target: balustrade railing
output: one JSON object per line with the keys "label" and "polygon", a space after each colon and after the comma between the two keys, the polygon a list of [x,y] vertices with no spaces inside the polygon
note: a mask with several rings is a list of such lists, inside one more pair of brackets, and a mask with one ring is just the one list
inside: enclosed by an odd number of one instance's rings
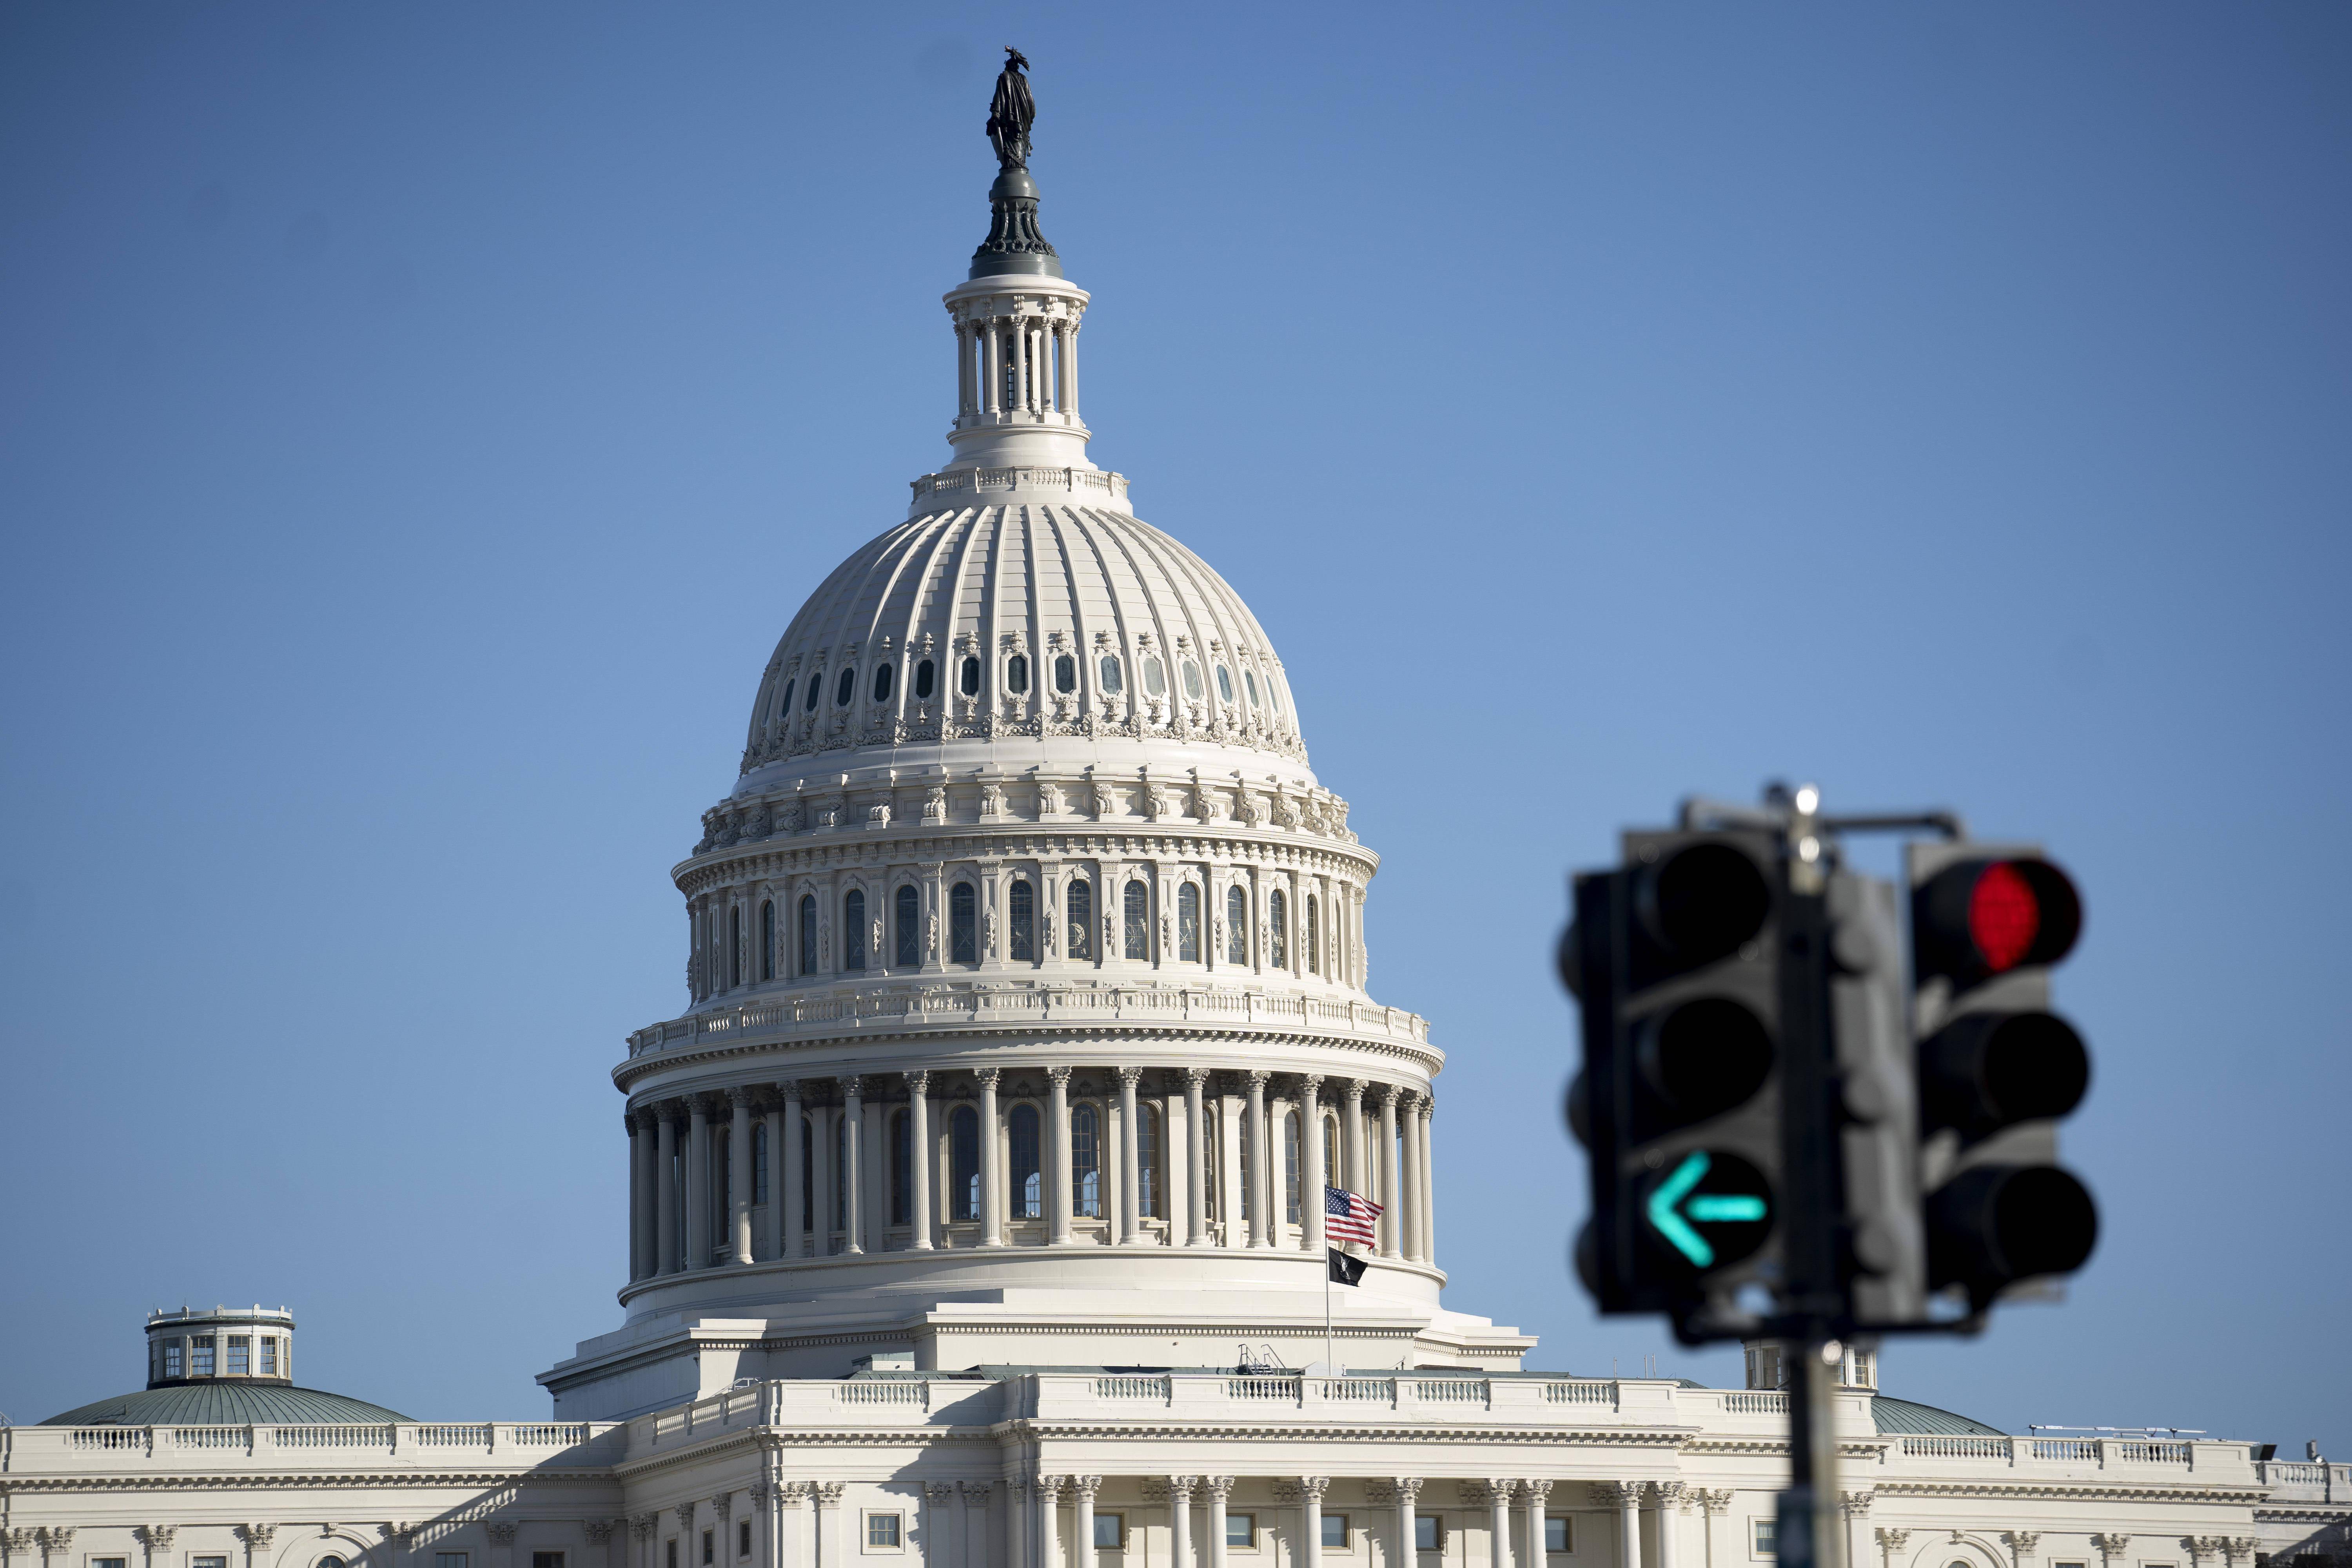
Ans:
{"label": "balustrade railing", "polygon": [[2099,1458],[2099,1444],[2097,1439],[2084,1438],[2030,1438],[2031,1455],[2033,1459],[2069,1462],[2096,1462]]}
{"label": "balustrade railing", "polygon": [[909,1379],[881,1381],[848,1381],[837,1384],[837,1398],[840,1403],[850,1405],[928,1407],[929,1381]]}
{"label": "balustrade railing", "polygon": [[2005,1463],[2013,1460],[2012,1441],[2006,1436],[1905,1436],[1901,1442],[1901,1452],[1906,1457],[1951,1458],[1956,1458],[1997,1459]]}
{"label": "balustrade railing", "polygon": [[1488,1383],[1485,1380],[1477,1378],[1415,1379],[1413,1397],[1423,1403],[1486,1405],[1490,1402]]}
{"label": "balustrade railing", "polygon": [[1612,1381],[1550,1382],[1545,1385],[1544,1399],[1549,1404],[1588,1405],[1615,1408],[1619,1402],[1618,1384]]}
{"label": "balustrade railing", "polygon": [[283,1426],[274,1429],[273,1439],[275,1446],[281,1447],[389,1447],[393,1445],[395,1428],[390,1425],[331,1425],[312,1426]]}
{"label": "balustrade railing", "polygon": [[1108,1399],[1150,1399],[1164,1402],[1170,1397],[1170,1380],[1164,1376],[1114,1374],[1098,1377],[1096,1384],[1097,1397]]}
{"label": "balustrade railing", "polygon": [[1296,1402],[1301,1397],[1301,1379],[1296,1376],[1233,1376],[1227,1379],[1226,1396],[1234,1399],[1270,1400],[1276,1399]]}
{"label": "balustrade railing", "polygon": [[1788,1395],[1781,1392],[1727,1392],[1723,1398],[1723,1407],[1727,1414],[1764,1415],[1786,1415],[1789,1411]]}

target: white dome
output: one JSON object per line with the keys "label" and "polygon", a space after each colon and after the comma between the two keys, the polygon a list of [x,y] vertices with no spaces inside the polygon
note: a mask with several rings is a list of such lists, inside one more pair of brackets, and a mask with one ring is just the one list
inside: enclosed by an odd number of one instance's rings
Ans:
{"label": "white dome", "polygon": [[989,489],[1021,499],[926,511],[880,535],[846,559],[801,608],[767,664],[752,712],[737,797],[772,791],[799,774],[942,766],[950,772],[1106,767],[1313,785],[1280,660],[1242,598],[1192,551],[1123,510],[1123,495],[1082,506],[1051,494],[1076,482],[1124,490],[1115,476],[1064,469],[961,469],[926,478],[917,488]]}

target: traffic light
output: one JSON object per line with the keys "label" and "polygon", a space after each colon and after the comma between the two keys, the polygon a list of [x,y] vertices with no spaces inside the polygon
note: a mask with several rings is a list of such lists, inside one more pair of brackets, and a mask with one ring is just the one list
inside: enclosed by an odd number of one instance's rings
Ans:
{"label": "traffic light", "polygon": [[1906,1012],[1897,891],[1889,881],[1839,868],[1828,878],[1826,902],[1831,1028],[1835,1065],[1827,1123],[1839,1143],[1843,1206],[1838,1220],[1838,1268],[1847,1305],[1843,1331],[1920,1321],[1927,1310],[1927,1262],[1918,1170],[1919,1133],[1913,1045]]}
{"label": "traffic light", "polygon": [[1974,1314],[2026,1281],[2050,1280],[2081,1267],[2096,1242],[2096,1207],[2079,1180],[2057,1165],[2056,1121],[2077,1107],[2087,1086],[2090,1063],[2079,1034],[2050,1010],[2049,970],[2072,950],[2081,931],[2082,905],[2072,881],[2036,847],[1962,842],[1908,846],[1921,1175],[1928,1289],[1963,1290]]}
{"label": "traffic light", "polygon": [[1583,1067],[1570,1092],[1569,1121],[1589,1154],[1595,1214],[1577,1244],[1578,1268],[1604,1312],[1668,1311],[1685,1340],[1728,1332],[1733,1294],[1770,1272],[1780,1195],[1780,910],[1784,895],[1775,837],[1764,831],[1627,833],[1620,868],[1576,878],[1573,921],[1559,948],[1561,976],[1580,1001]]}

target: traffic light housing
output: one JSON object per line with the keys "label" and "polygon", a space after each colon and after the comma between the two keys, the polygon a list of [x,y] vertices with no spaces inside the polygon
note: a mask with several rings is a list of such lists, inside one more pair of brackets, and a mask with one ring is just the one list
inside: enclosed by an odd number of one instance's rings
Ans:
{"label": "traffic light housing", "polygon": [[2070,879],[2034,846],[1915,842],[1907,847],[1921,1173],[1928,1289],[1963,1292],[1972,1315],[2006,1295],[2042,1291],[2085,1262],[2097,1239],[2096,1206],[2080,1181],[2057,1164],[2057,1121],[2078,1106],[2087,1087],[2090,1063],[2079,1034],[2050,1010],[2049,970],[2071,952],[2082,930],[2082,902]]}
{"label": "traffic light housing", "polygon": [[1826,895],[1830,1017],[1834,1062],[1827,1124],[1838,1142],[1843,1206],[1838,1220],[1836,1265],[1847,1310],[1842,1331],[1920,1321],[1927,1310],[1927,1249],[1921,1206],[1917,1091],[1907,1014],[1897,889],[1884,879],[1838,868],[1828,877]]}
{"label": "traffic light housing", "polygon": [[1559,951],[1560,973],[1582,1007],[1583,1067],[1570,1090],[1570,1121],[1589,1154],[1595,1214],[1577,1244],[1578,1268],[1604,1312],[1666,1311],[1685,1341],[1735,1333],[1733,1295],[1775,1271],[1781,1196],[1780,917],[1785,892],[1773,835],[1760,831],[1627,833],[1621,868],[1576,879],[1574,919]]}

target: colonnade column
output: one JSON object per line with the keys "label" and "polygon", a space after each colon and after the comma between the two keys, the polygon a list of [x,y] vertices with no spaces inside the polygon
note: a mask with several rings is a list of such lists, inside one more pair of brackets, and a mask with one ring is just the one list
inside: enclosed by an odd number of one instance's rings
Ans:
{"label": "colonnade column", "polygon": [[1419,1100],[1412,1126],[1419,1145],[1421,1182],[1417,1210],[1420,1231],[1420,1257],[1432,1266],[1435,1267],[1433,1185],[1434,1177],[1431,1136],[1434,1096],[1423,1091]]}
{"label": "colonnade column", "polygon": [[1007,1480],[1006,1542],[1008,1568],[1031,1568],[1032,1559],[1028,1538],[1034,1524],[1032,1512],[1034,1487],[1027,1480],[1016,1478]]}
{"label": "colonnade column", "polygon": [[957,412],[960,416],[972,412],[973,405],[972,342],[970,326],[959,321],[955,328],[958,364],[957,394],[958,397]]}
{"label": "colonnade column", "polygon": [[1067,1089],[1072,1068],[1054,1066],[1045,1070],[1049,1085],[1049,1123],[1047,1136],[1050,1152],[1049,1242],[1053,1245],[1066,1245],[1072,1240],[1072,1186],[1073,1179]]}
{"label": "colonnade column", "polygon": [[1398,1544],[1393,1563],[1396,1568],[1417,1568],[1417,1494],[1423,1483],[1418,1478],[1398,1478],[1393,1481],[1398,1512],[1396,1525]]}
{"label": "colonnade column", "polygon": [[1675,1526],[1681,1500],[1686,1490],[1685,1482],[1654,1482],[1656,1510],[1656,1568],[1677,1568],[1678,1554]]}
{"label": "colonnade column", "polygon": [[1300,1554],[1302,1568],[1321,1568],[1321,1500],[1328,1483],[1328,1477],[1303,1477],[1299,1483],[1301,1497],[1302,1526]]}
{"label": "colonnade column", "polygon": [[768,1161],[768,1213],[761,1241],[764,1251],[770,1258],[784,1258],[782,1219],[784,1205],[783,1170],[783,1115],[780,1103],[772,1097],[765,1101],[764,1119]]}
{"label": "colonnade column", "polygon": [[1507,1479],[1494,1479],[1483,1483],[1477,1489],[1483,1492],[1487,1508],[1491,1568],[1512,1568],[1510,1546],[1510,1506],[1512,1496],[1512,1483]]}
{"label": "colonnade column", "polygon": [[1204,1246],[1208,1244],[1206,1189],[1207,1160],[1207,1131],[1205,1122],[1204,1089],[1208,1069],[1192,1067],[1185,1069],[1187,1117],[1187,1246]]}
{"label": "colonnade column", "polygon": [[1421,1153],[1416,1131],[1418,1119],[1415,1110],[1417,1096],[1409,1093],[1401,1097],[1403,1124],[1402,1140],[1402,1176],[1399,1184],[1400,1206],[1399,1251],[1410,1261],[1423,1261],[1420,1247],[1420,1197],[1422,1184]]}
{"label": "colonnade column", "polygon": [[656,1188],[655,1226],[656,1274],[667,1275],[677,1271],[678,1254],[677,1217],[677,1144],[675,1121],[667,1107],[655,1108],[656,1142],[655,1161]]}
{"label": "colonnade column", "polygon": [[1079,412],[1077,384],[1077,359],[1075,342],[1079,324],[1075,319],[1065,322],[1061,333],[1061,411],[1074,422],[1077,419]]}
{"label": "colonnade column", "polygon": [[1381,1091],[1380,1142],[1379,1158],[1383,1211],[1379,1220],[1380,1255],[1393,1259],[1401,1255],[1400,1240],[1403,1213],[1397,1142],[1397,1111],[1401,1090],[1394,1085],[1383,1087]]}
{"label": "colonnade column", "polygon": [[980,1094],[980,1170],[982,1189],[980,1205],[983,1246],[992,1247],[1003,1245],[1000,1215],[1001,1182],[997,1094],[1001,1070],[988,1068],[975,1072]]}
{"label": "colonnade column", "polygon": [[1118,1068],[1120,1118],[1120,1188],[1119,1242],[1133,1245],[1144,1239],[1141,1223],[1139,1184],[1140,1172],[1138,1089],[1142,1069],[1136,1067]]}
{"label": "colonnade column", "polygon": [[1361,1194],[1365,1193],[1363,1097],[1368,1084],[1361,1078],[1347,1081],[1344,1093],[1344,1114],[1341,1130],[1342,1144],[1342,1183],[1347,1189]]}
{"label": "colonnade column", "polygon": [[628,1279],[634,1282],[653,1273],[653,1200],[648,1190],[653,1163],[654,1131],[643,1111],[632,1109],[624,1117],[629,1138],[629,1182],[630,1202]]}
{"label": "colonnade column", "polygon": [[844,1097],[844,1110],[840,1133],[840,1173],[837,1178],[843,1184],[841,1199],[845,1254],[863,1254],[862,1155],[863,1084],[860,1077],[851,1076],[840,1079]]}
{"label": "colonnade column", "polygon": [[1245,1204],[1248,1213],[1248,1247],[1255,1249],[1271,1246],[1270,1204],[1267,1200],[1270,1160],[1265,1139],[1266,1117],[1265,1088],[1270,1073],[1255,1069],[1246,1075],[1246,1141],[1250,1159]]}
{"label": "colonnade column", "polygon": [[992,415],[1001,412],[1003,380],[1003,341],[1001,323],[992,321],[979,327],[982,347],[982,386],[981,403],[982,411]]}
{"label": "colonnade column", "polygon": [[1319,1103],[1320,1075],[1304,1075],[1299,1079],[1302,1124],[1301,1178],[1302,1249],[1310,1254],[1325,1249],[1326,1198],[1324,1178],[1324,1132]]}
{"label": "colonnade column", "polygon": [[709,1211],[710,1190],[709,1097],[698,1095],[689,1099],[690,1118],[686,1171],[686,1231],[683,1267],[690,1271],[709,1268],[712,1249]]}
{"label": "colonnade column", "polygon": [[1066,1478],[1040,1476],[1034,1484],[1034,1517],[1030,1542],[1032,1559],[1031,1568],[1060,1568],[1060,1554],[1058,1549],[1059,1515],[1059,1492]]}
{"label": "colonnade column", "polygon": [[751,1116],[754,1090],[744,1085],[727,1090],[731,1108],[728,1170],[729,1207],[728,1261],[738,1266],[751,1263]]}
{"label": "colonnade column", "polygon": [[1097,1568],[1097,1559],[1095,1539],[1094,1516],[1095,1494],[1101,1482],[1100,1476],[1076,1476],[1070,1479],[1076,1494],[1073,1549],[1070,1557],[1069,1568]]}
{"label": "colonnade column", "polygon": [[910,1183],[912,1187],[910,1215],[912,1228],[911,1250],[933,1250],[931,1213],[930,1148],[928,1111],[928,1072],[917,1071],[904,1075],[909,1094]]}
{"label": "colonnade column", "polygon": [[1204,1482],[1208,1494],[1207,1519],[1208,1568],[1226,1568],[1226,1500],[1235,1479],[1233,1476],[1205,1478]]}
{"label": "colonnade column", "polygon": [[1550,1480],[1536,1479],[1523,1482],[1521,1495],[1524,1511],[1524,1568],[1547,1568],[1548,1559],[1546,1542],[1546,1502],[1551,1484]]}
{"label": "colonnade column", "polygon": [[991,1557],[987,1531],[987,1509],[992,1489],[991,1481],[966,1481],[958,1483],[962,1503],[961,1522],[962,1568],[988,1568]]}
{"label": "colonnade column", "polygon": [[805,1124],[803,1087],[797,1079],[782,1085],[784,1094],[782,1169],[779,1189],[782,1194],[782,1257],[795,1260],[803,1255],[803,1216],[806,1202],[803,1181]]}
{"label": "colonnade column", "polygon": [[1013,346],[1013,405],[1014,410],[1025,412],[1032,406],[1032,371],[1029,349],[1029,322],[1024,319],[1017,319],[1008,324],[1008,337]]}
{"label": "colonnade column", "polygon": [[1617,1482],[1604,1484],[1612,1492],[1618,1513],[1617,1531],[1617,1568],[1640,1568],[1640,1507],[1643,1487],[1641,1482]]}
{"label": "colonnade column", "polygon": [[1194,1568],[1191,1536],[1192,1497],[1197,1479],[1191,1476],[1173,1476],[1169,1479],[1169,1496],[1171,1532],[1171,1568]]}

